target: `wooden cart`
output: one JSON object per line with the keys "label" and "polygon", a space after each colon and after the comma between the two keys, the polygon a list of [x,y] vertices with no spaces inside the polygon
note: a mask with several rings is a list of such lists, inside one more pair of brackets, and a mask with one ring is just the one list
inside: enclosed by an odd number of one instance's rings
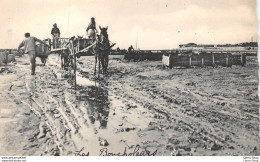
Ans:
{"label": "wooden cart", "polygon": [[[96,46],[96,39],[90,39],[81,37],[77,37],[73,36],[75,37],[65,38],[58,38],[58,44],[54,44],[56,45],[54,47],[53,44],[54,40],[48,39],[51,53],[55,53],[60,55],[59,56],[61,61],[61,68],[65,71],[73,86],[76,88],[76,82],[77,58],[81,57],[82,56],[94,56],[96,52],[95,48]],[[57,48],[52,48],[55,47]]]}

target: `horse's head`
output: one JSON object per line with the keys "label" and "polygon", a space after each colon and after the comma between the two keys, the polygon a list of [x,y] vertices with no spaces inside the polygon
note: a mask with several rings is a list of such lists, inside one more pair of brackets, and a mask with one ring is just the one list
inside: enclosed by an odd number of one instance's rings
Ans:
{"label": "horse's head", "polygon": [[103,27],[99,26],[100,30],[101,30],[100,35],[102,43],[103,42],[108,40],[108,34],[107,33],[108,27],[101,28]]}

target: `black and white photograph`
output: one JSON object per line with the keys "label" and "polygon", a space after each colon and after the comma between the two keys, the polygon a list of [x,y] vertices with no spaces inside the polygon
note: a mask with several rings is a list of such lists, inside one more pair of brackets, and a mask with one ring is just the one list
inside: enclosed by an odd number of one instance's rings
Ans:
{"label": "black and white photograph", "polygon": [[258,162],[260,154],[259,109],[258,19],[257,0],[11,0],[0,0],[0,154],[2,162],[7,162],[11,158],[23,161],[21,158],[33,156],[71,156],[75,157],[90,156],[183,156],[187,157],[206,156],[215,157],[222,156],[236,156],[249,157],[242,162]]}

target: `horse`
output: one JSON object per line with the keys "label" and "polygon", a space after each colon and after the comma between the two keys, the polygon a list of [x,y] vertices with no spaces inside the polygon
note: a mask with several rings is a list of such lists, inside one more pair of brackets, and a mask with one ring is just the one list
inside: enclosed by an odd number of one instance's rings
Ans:
{"label": "horse", "polygon": [[110,50],[115,44],[110,45],[110,43],[107,32],[108,28],[108,27],[103,28],[99,26],[100,31],[100,35],[97,35],[97,41],[96,48],[97,50],[95,54],[95,68],[94,75],[96,74],[96,70],[97,60],[99,64],[99,74],[101,74],[100,68],[102,65],[102,73],[105,74],[107,73],[107,69],[109,60],[109,56]]}

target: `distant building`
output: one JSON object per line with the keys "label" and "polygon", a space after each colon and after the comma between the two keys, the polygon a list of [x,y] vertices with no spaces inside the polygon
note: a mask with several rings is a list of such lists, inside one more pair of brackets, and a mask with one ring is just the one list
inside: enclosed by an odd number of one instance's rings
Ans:
{"label": "distant building", "polygon": [[223,48],[234,49],[244,50],[244,49],[248,50],[253,49],[257,49],[258,47],[258,42],[241,42],[243,43],[233,44],[197,44],[193,43],[181,44],[179,46],[180,49],[190,49],[188,50],[195,49],[219,49]]}

